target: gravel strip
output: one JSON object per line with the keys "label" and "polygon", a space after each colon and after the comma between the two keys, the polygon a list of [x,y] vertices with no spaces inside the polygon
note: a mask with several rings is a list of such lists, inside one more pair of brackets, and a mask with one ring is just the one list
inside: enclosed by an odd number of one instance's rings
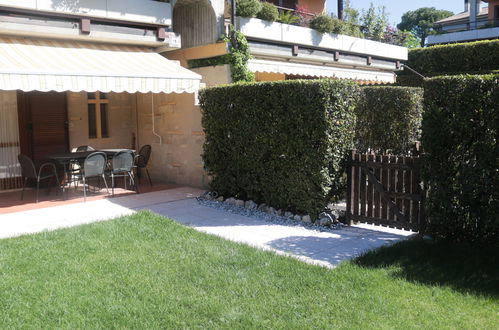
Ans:
{"label": "gravel strip", "polygon": [[331,227],[321,226],[291,219],[286,217],[270,214],[262,211],[246,209],[246,208],[221,202],[208,200],[201,198],[196,198],[199,204],[219,210],[231,213],[245,216],[266,221],[273,224],[297,227],[301,227],[320,232],[332,232],[336,230],[343,229],[348,226],[342,223],[336,223],[331,225]]}

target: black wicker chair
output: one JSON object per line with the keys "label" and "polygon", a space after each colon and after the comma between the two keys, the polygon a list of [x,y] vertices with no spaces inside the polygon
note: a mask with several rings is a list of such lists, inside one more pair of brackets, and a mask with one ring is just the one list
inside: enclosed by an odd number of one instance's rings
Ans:
{"label": "black wicker chair", "polygon": [[87,189],[86,184],[87,179],[95,177],[103,179],[106,187],[107,192],[109,193],[107,182],[105,176],[105,171],[107,163],[107,157],[105,153],[97,151],[88,155],[83,163],[80,173],[76,174],[77,179],[83,181],[84,201],[86,201]]}
{"label": "black wicker chair", "polygon": [[[135,157],[135,167],[137,168],[137,172],[142,168],[146,170],[146,174],[147,174],[150,185],[151,186],[152,186],[152,182],[148,171],[147,166],[151,153],[151,146],[149,145],[143,145],[138,154]],[[137,173],[138,177],[140,178],[140,177],[139,173]]]}
{"label": "black wicker chair", "polygon": [[134,165],[134,158],[132,150],[124,150],[119,152],[114,155],[111,162],[112,166],[109,172],[112,180],[112,194],[114,197],[114,188],[115,184],[114,179],[117,177],[123,177],[125,189],[127,189],[126,180],[128,177],[130,180],[130,184],[138,194],[138,187],[135,182],[133,171]]}
{"label": "black wicker chair", "polygon": [[[27,156],[22,154],[18,154],[18,159],[21,166],[22,177],[24,177],[24,181],[21,196],[22,201],[24,196],[25,187],[27,183],[28,179],[32,179],[36,180],[37,184],[36,191],[36,204],[39,200],[38,196],[39,192],[40,181],[54,177],[55,177],[58,189],[60,185],[55,165],[54,163],[43,163],[37,171],[35,166],[32,160]],[[47,169],[50,171],[45,170],[45,174],[43,169]]]}

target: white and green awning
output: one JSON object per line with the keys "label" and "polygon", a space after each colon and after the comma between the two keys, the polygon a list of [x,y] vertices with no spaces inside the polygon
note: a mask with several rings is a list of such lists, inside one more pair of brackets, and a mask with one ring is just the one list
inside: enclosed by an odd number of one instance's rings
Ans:
{"label": "white and green awning", "polygon": [[178,64],[147,48],[141,47],[66,41],[0,37],[0,90],[45,91],[55,91],[59,92],[68,91],[87,91],[143,93],[193,93],[198,92],[201,76],[182,67]]}
{"label": "white and green awning", "polygon": [[248,64],[249,69],[253,72],[279,73],[284,74],[303,76],[343,79],[347,79],[360,81],[384,83],[395,83],[395,74],[392,72],[369,70],[363,70],[351,68],[337,67],[322,65],[307,64],[287,61],[280,61],[261,59],[249,59]]}

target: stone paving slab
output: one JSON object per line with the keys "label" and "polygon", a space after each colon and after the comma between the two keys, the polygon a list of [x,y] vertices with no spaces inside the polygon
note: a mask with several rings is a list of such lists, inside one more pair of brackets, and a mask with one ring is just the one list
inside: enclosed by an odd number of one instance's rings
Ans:
{"label": "stone paving slab", "polygon": [[272,223],[264,220],[231,213],[199,204],[195,198],[201,194],[202,190],[186,187],[108,199],[76,204],[72,204],[0,215],[0,239],[50,230],[111,219],[119,216],[132,214],[138,210],[146,209],[172,219],[203,232],[266,250],[272,250],[279,254],[295,257],[306,262],[331,268],[337,266],[340,262],[354,257],[366,251],[404,239],[415,233],[366,225],[348,227],[328,232],[310,229],[300,226],[292,226]]}
{"label": "stone paving slab", "polygon": [[290,226],[272,223],[261,219],[257,219],[235,214],[201,205],[193,198],[164,204],[143,207],[172,219],[203,232],[216,235],[234,241],[247,244],[262,249],[275,251],[279,254],[295,257],[306,262],[331,268],[337,266],[341,261],[353,258],[369,250],[405,239],[413,235],[413,232],[367,225],[351,226],[329,232],[314,230],[299,226]]}

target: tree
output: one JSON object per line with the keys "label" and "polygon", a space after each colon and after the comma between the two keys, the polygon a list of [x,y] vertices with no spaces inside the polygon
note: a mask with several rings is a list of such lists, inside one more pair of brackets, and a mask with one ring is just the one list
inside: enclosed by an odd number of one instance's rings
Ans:
{"label": "tree", "polygon": [[361,25],[363,26],[363,33],[365,38],[372,40],[379,41],[383,40],[384,34],[387,28],[388,24],[388,19],[385,11],[385,7],[381,7],[375,8],[373,3],[371,2],[369,9],[367,11],[363,10],[362,11]]}
{"label": "tree", "polygon": [[383,42],[400,46],[403,46],[409,48],[416,48],[420,47],[420,40],[413,32],[409,31],[399,30],[395,27],[389,25],[386,29],[384,35]]}
{"label": "tree", "polygon": [[413,32],[417,37],[421,39],[421,46],[423,47],[425,43],[426,37],[434,32],[434,23],[439,20],[446,18],[453,15],[453,12],[445,10],[438,10],[434,7],[424,7],[418,9],[414,11],[409,11],[403,14],[401,21],[396,27],[400,30],[404,30]]}
{"label": "tree", "polygon": [[344,7],[343,18],[343,22],[344,22],[341,34],[349,35],[350,36],[362,38],[363,36],[360,28],[359,11],[351,7],[350,6],[350,1],[346,0]]}

